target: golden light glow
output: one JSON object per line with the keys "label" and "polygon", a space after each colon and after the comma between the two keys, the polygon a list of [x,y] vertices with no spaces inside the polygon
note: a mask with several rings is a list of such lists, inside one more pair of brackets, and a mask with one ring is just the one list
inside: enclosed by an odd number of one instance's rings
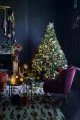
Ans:
{"label": "golden light glow", "polygon": [[16,80],[18,78],[17,74],[16,76]]}
{"label": "golden light glow", "polygon": [[10,83],[13,85],[16,84],[16,76],[15,75],[11,75],[10,79]]}
{"label": "golden light glow", "polygon": [[25,80],[22,78],[20,78],[20,81],[23,82]]}
{"label": "golden light glow", "polygon": [[28,65],[26,63],[25,65],[24,63],[23,68],[28,69]]}

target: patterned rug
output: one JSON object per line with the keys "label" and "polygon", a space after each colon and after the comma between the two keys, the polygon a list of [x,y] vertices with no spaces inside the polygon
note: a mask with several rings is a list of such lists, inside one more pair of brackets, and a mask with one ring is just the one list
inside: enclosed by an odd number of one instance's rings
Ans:
{"label": "patterned rug", "polygon": [[[0,106],[0,120],[65,120],[65,118],[63,114],[60,109],[60,100],[57,99],[57,98],[50,96],[46,96],[44,95],[41,87],[33,87],[33,98],[31,101],[30,92],[28,92],[27,97],[27,103],[26,101],[25,105],[20,103],[18,104],[14,105],[14,101],[19,100],[21,100],[21,96],[23,95],[23,93],[21,94],[21,91],[19,95],[17,92],[16,92],[17,91],[21,89],[20,88],[18,85],[17,90],[12,92],[16,91],[15,92],[15,93],[16,94],[11,97],[8,96],[9,90],[7,85],[4,91],[3,95],[1,99]],[[24,89],[23,91],[25,91],[25,86]],[[20,99],[17,99],[18,97]],[[15,97],[16,99],[14,99]],[[18,101],[16,102],[18,103]],[[17,95],[17,98],[16,97]]]}

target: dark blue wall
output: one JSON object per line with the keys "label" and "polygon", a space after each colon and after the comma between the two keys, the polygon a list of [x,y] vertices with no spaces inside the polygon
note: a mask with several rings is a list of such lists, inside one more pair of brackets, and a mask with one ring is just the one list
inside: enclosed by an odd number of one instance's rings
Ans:
{"label": "dark blue wall", "polygon": [[37,48],[39,44],[42,39],[42,38],[44,35],[45,30],[47,26],[49,23],[50,22],[56,21],[55,20],[55,1],[53,0],[29,0],[29,4],[28,9],[29,7],[28,11],[29,15],[28,13],[29,16],[28,17],[29,23],[28,21],[29,27],[29,29],[28,36],[29,34],[28,38],[29,36],[28,41],[29,39],[28,44],[29,55],[28,58],[31,59],[32,57],[33,50],[34,52],[36,47]]}
{"label": "dark blue wall", "polygon": [[65,54],[68,60],[68,63],[80,67],[80,58],[79,54],[80,48],[80,19],[79,19],[77,27],[73,28],[75,27],[73,27],[76,22],[77,17],[80,15],[80,1],[78,0],[77,1],[77,7],[78,8],[74,9],[74,0],[65,0],[67,1],[62,0],[60,1],[56,0],[55,5],[56,9],[55,14],[56,21],[55,19],[56,23],[56,31],[58,39]]}
{"label": "dark blue wall", "polygon": [[55,19],[56,23],[56,31],[58,39],[63,50],[68,60],[69,65],[70,64],[73,64],[73,60],[71,60],[71,56],[72,52],[71,45],[72,40],[70,38],[70,31],[71,33],[70,28],[70,18],[72,15],[72,8],[73,8],[72,4],[72,0],[71,1],[67,0],[66,1],[62,0],[60,1],[56,0],[55,5],[56,9],[55,14],[56,21]]}

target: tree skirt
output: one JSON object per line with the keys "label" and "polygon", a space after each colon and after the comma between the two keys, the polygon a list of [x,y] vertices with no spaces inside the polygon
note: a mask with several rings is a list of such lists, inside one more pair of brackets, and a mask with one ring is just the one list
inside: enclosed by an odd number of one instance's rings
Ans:
{"label": "tree skirt", "polygon": [[3,98],[0,103],[0,120],[65,120],[65,118],[63,114],[60,109],[60,102],[57,100],[58,99],[51,96],[45,96],[39,93],[38,94],[34,94],[33,96],[33,100],[31,102],[30,97],[29,95],[28,98],[29,98],[27,104],[25,106],[19,105],[21,104],[17,105],[12,105],[9,97],[7,95],[4,100]]}

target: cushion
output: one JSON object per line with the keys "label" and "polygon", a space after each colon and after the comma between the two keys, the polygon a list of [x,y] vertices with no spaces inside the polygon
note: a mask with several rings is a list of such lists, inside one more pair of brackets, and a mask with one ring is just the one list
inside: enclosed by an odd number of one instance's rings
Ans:
{"label": "cushion", "polygon": [[64,83],[64,82],[66,79],[66,75],[67,71],[66,73],[67,69],[63,69],[59,74],[58,77],[58,81]]}

